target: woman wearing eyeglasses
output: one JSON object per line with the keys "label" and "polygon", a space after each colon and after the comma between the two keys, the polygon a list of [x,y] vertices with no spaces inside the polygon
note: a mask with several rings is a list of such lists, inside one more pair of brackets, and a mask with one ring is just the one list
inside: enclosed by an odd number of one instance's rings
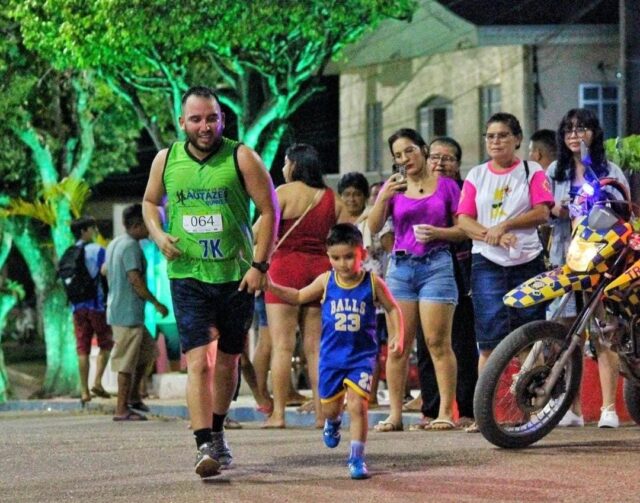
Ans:
{"label": "woman wearing eyeglasses", "polygon": [[[548,173],[556,204],[552,211],[552,237],[550,253],[550,260],[553,266],[564,265],[572,231],[568,203],[578,194],[584,183],[607,177],[615,178],[629,190],[628,182],[621,169],[616,165],[606,160],[603,140],[604,134],[597,117],[590,109],[571,109],[562,119],[556,134],[556,139],[558,146],[558,160],[549,166]],[[594,341],[598,357],[598,364],[603,403],[598,427],[618,427],[619,419],[615,411],[615,404],[618,375],[618,359],[617,354],[599,343],[596,337]],[[559,424],[561,426],[584,426],[579,396]],[[582,143],[588,150],[591,161],[591,170],[586,167],[581,157],[581,147]],[[566,309],[564,316],[575,316],[575,304],[571,304],[571,311]]]}
{"label": "woman wearing eyeglasses", "polygon": [[[475,317],[475,332],[479,351],[478,372],[482,371],[490,354],[511,331],[528,322],[545,318],[545,305],[539,305],[524,309],[506,307],[502,300],[505,293],[544,270],[542,247],[537,231],[537,226],[546,222],[554,202],[544,170],[535,162],[524,163],[515,154],[523,140],[522,129],[516,117],[507,113],[497,113],[490,117],[486,126],[485,143],[489,161],[472,168],[465,180],[458,209],[459,225],[473,241],[472,256],[471,288]],[[478,431],[474,423],[466,431]]]}
{"label": "woman wearing eyeglasses", "polygon": [[428,164],[428,149],[422,137],[414,129],[401,129],[389,137],[388,144],[395,163],[406,170],[406,179],[393,175],[382,188],[368,218],[371,233],[379,232],[390,215],[395,232],[395,240],[386,278],[388,287],[400,306],[405,323],[404,350],[399,354],[389,354],[387,361],[386,372],[390,398],[390,416],[377,424],[376,431],[402,431],[402,404],[407,374],[408,357],[414,342],[418,323],[421,327],[434,364],[441,400],[437,418],[429,424],[432,430],[446,430],[454,428],[453,417],[453,404],[456,386],[456,361],[451,344],[452,319],[458,297],[449,242],[463,240],[465,235],[456,225],[455,215],[461,190],[453,179],[433,175]]}

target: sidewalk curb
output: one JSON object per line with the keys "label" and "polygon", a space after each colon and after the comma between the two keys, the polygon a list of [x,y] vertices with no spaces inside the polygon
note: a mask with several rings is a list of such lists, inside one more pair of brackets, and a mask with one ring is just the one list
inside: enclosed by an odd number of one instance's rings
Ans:
{"label": "sidewalk curb", "polygon": [[[96,401],[85,404],[84,410],[79,399],[52,399],[48,400],[10,400],[0,405],[0,412],[18,412],[22,411],[35,412],[83,412],[83,411],[113,415],[116,410],[112,400]],[[187,405],[173,404],[154,404],[152,399],[146,402],[150,410],[149,415],[164,418],[189,419]],[[242,423],[262,423],[266,419],[265,415],[257,411],[254,407],[238,404],[232,405],[228,416]],[[285,412],[285,420],[288,427],[315,427],[315,415],[311,413],[298,413],[294,407],[289,407]],[[369,427],[371,427],[388,417],[388,409],[383,408],[368,412]],[[403,424],[406,430],[410,424],[418,423],[420,419],[420,413],[405,413],[403,415]],[[349,422],[348,413],[344,412],[343,425],[348,426]]]}

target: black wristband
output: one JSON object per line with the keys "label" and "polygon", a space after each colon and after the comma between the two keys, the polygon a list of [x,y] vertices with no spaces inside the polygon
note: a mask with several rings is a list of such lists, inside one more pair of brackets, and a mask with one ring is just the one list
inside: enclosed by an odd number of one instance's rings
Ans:
{"label": "black wristband", "polygon": [[251,266],[257,269],[262,273],[264,274],[268,271],[270,264],[266,261],[258,262],[252,261]]}

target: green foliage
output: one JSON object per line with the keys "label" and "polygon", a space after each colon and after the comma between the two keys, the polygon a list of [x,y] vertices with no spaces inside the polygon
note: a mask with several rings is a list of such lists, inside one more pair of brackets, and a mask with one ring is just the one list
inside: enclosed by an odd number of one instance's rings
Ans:
{"label": "green foliage", "polygon": [[605,143],[605,149],[607,158],[619,166],[625,171],[640,172],[640,135],[631,135],[626,137],[607,140]]}
{"label": "green foliage", "polygon": [[[310,96],[319,90],[316,80],[330,60],[339,56],[343,48],[387,17],[408,19],[416,6],[415,0],[252,0],[241,2],[234,0],[211,0],[172,2],[161,0],[46,0],[9,0],[15,17],[19,21],[26,45],[41,54],[59,70],[74,68],[96,70],[119,96],[133,108],[158,148],[167,144],[167,138],[181,136],[177,118],[180,112],[180,96],[191,82],[219,86],[221,99],[238,117],[239,137],[252,147],[267,147],[269,139]],[[165,101],[158,106],[158,96]]]}

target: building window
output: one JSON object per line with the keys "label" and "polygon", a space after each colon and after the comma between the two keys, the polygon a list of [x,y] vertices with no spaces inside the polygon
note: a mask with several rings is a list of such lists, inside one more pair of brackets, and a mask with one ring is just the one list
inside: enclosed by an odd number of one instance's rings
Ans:
{"label": "building window", "polygon": [[580,84],[579,89],[579,107],[592,110],[597,116],[604,131],[604,138],[607,139],[616,137],[620,135],[620,114],[619,89],[617,85],[601,84]]}
{"label": "building window", "polygon": [[501,91],[499,85],[494,85],[490,86],[485,86],[480,88],[481,127],[482,129],[493,114],[501,111]]}
{"label": "building window", "polygon": [[[481,133],[484,133],[485,126],[492,115],[501,111],[501,91],[499,85],[493,85],[489,86],[484,86],[480,88],[480,95],[479,99],[480,107],[480,127]],[[479,161],[486,158],[486,146],[482,135],[479,140]]]}
{"label": "building window", "polygon": [[376,171],[383,172],[382,159],[383,152],[382,123],[382,102],[367,104],[366,112],[367,130],[367,160],[366,171]]}
{"label": "building window", "polygon": [[419,106],[417,116],[418,130],[425,141],[428,143],[434,138],[440,136],[452,136],[452,108],[451,101],[439,96],[427,100]]}

